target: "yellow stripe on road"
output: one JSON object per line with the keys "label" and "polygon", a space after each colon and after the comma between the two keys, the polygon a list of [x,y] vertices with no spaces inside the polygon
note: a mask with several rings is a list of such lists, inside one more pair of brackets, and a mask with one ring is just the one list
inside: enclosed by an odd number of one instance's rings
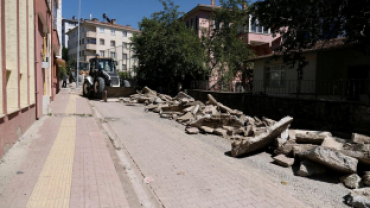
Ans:
{"label": "yellow stripe on road", "polygon": [[[68,117],[63,119],[56,138],[41,172],[38,179],[31,196],[27,204],[27,208],[58,208],[56,207],[67,208],[69,207],[72,176],[72,171],[74,159],[76,132],[76,117]],[[66,114],[71,114],[76,113],[76,95],[71,95],[69,101],[68,105],[65,111]]]}

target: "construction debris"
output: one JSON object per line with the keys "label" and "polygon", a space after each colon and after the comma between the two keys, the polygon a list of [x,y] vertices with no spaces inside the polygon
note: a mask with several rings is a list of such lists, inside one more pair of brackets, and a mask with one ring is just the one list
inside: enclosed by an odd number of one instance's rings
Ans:
{"label": "construction debris", "polygon": [[370,171],[365,171],[364,175],[362,179],[363,182],[365,186],[370,186]]}
{"label": "construction debris", "polygon": [[255,151],[263,148],[267,146],[271,143],[278,137],[282,134],[281,133],[287,129],[293,120],[294,119],[290,117],[286,117],[281,120],[271,127],[268,128],[266,132],[263,133],[256,137],[247,137],[240,140],[233,141],[231,145],[232,148],[231,153],[233,157],[235,157]]}
{"label": "construction debris", "polygon": [[289,167],[293,165],[294,163],[294,158],[289,158],[284,155],[280,154],[282,155],[279,155],[273,158],[275,163],[276,163],[285,167]]}
{"label": "construction debris", "polygon": [[357,189],[362,184],[366,186],[370,186],[370,171],[357,173],[357,165],[363,165],[367,168],[370,164],[370,137],[362,134],[353,133],[351,140],[342,139],[334,137],[330,132],[293,129],[289,128],[294,119],[288,116],[278,121],[265,117],[259,118],[255,116],[244,115],[242,111],[230,108],[217,101],[212,95],[208,94],[208,101],[204,103],[196,100],[182,91],[174,97],[158,93],[145,86],[144,88],[128,98],[120,98],[127,106],[135,106],[140,104],[145,105],[145,111],[150,112],[159,113],[161,118],[171,119],[185,126],[185,132],[189,134],[198,134],[199,132],[218,135],[230,141],[231,145],[231,156],[237,157],[266,149],[272,149],[276,156],[273,158],[276,163],[285,167],[290,167],[296,162],[300,161],[300,165],[297,175],[307,177],[326,173],[328,168],[341,173],[350,174],[339,178],[346,187],[353,189],[350,199],[348,203],[355,207],[370,207],[370,189]]}
{"label": "construction debris", "polygon": [[348,188],[353,189],[358,189],[360,186],[361,178],[355,173],[353,174],[351,174],[347,176],[340,177],[341,182]]}
{"label": "construction debris", "polygon": [[299,176],[306,177],[310,176],[323,174],[326,172],[326,168],[323,166],[317,163],[313,162],[309,160],[303,160],[300,165],[299,171],[297,173]]}
{"label": "construction debris", "polygon": [[316,144],[321,145],[324,140],[327,137],[324,135],[316,134],[307,132],[306,134],[302,134],[300,133],[296,134],[296,141],[297,143],[301,143]]}
{"label": "construction debris", "polygon": [[354,158],[345,155],[337,151],[335,151],[328,149],[324,147],[317,147],[317,148],[300,153],[299,156],[303,159],[308,159],[314,161],[339,172],[348,173],[355,173],[357,172],[357,168],[358,160]]}
{"label": "construction debris", "polygon": [[355,133],[353,133],[352,136],[352,141],[353,143],[362,144],[370,144],[370,137],[363,135]]}
{"label": "construction debris", "polygon": [[355,208],[369,208],[370,206],[370,188],[365,188],[361,189],[356,189],[352,190],[347,200],[347,204],[348,204]]}

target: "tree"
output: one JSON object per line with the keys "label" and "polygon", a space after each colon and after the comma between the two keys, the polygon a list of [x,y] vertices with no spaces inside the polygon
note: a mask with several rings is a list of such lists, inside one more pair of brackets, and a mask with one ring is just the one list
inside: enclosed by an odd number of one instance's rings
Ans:
{"label": "tree", "polygon": [[67,62],[69,59],[68,52],[68,48],[67,48],[63,46],[62,51],[62,59],[63,59]]}
{"label": "tree", "polygon": [[281,45],[276,51],[283,57],[284,62],[294,67],[296,66],[298,71],[298,80],[302,79],[304,68],[308,63],[302,53],[305,50],[314,48],[319,49],[326,47],[331,43],[330,39],[337,37],[343,37],[343,44],[351,44],[355,43],[360,50],[369,54],[370,44],[370,0],[298,0],[265,0],[256,2],[250,7],[250,12],[253,16],[253,21],[258,20],[260,25],[269,27],[274,34],[280,34],[284,40]]}
{"label": "tree", "polygon": [[243,9],[243,5],[247,3],[243,0],[220,0],[220,8],[216,9],[212,18],[215,25],[214,28],[206,29],[205,27],[202,31],[202,35],[201,39],[206,49],[205,51],[207,55],[207,60],[210,64],[208,69],[211,73],[217,70],[216,76],[219,76],[219,82],[223,85],[228,85],[234,78],[238,71],[246,71],[250,66],[250,62],[247,61],[249,57],[254,56],[254,52],[248,49],[247,39],[241,35],[246,32],[249,22],[248,14],[246,9]]}
{"label": "tree", "polygon": [[172,94],[176,93],[176,88],[178,84],[200,76],[206,73],[204,65],[204,50],[203,46],[195,32],[186,28],[184,21],[180,16],[184,14],[178,11],[178,7],[170,0],[166,1],[160,0],[163,6],[163,11],[152,14],[150,19],[146,17],[138,24],[142,33],[134,35],[132,39],[133,49],[139,61],[139,65],[136,71],[137,78],[145,82],[145,84],[156,89],[159,86],[167,88],[167,92]]}

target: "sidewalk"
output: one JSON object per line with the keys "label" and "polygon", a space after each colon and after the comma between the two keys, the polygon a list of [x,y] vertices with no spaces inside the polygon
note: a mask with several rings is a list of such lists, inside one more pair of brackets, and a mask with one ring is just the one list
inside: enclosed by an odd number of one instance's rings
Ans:
{"label": "sidewalk", "polygon": [[51,114],[39,129],[39,137],[33,140],[29,147],[29,151],[17,173],[3,191],[0,196],[0,207],[9,208],[28,207],[32,208],[73,207],[129,207],[128,201],[109,151],[111,145],[93,116],[87,100],[74,93],[69,93],[71,89],[62,89],[50,106]]}

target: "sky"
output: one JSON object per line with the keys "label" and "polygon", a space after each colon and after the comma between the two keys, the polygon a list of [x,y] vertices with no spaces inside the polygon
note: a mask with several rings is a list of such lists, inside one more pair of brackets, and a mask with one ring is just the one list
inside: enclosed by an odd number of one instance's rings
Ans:
{"label": "sky", "polygon": [[[103,19],[102,17],[103,13],[107,13],[107,16],[111,19],[116,19],[117,24],[126,25],[131,25],[133,28],[138,29],[138,23],[145,17],[150,17],[151,14],[155,12],[163,10],[162,4],[157,0],[90,0],[81,0],[81,18],[88,19],[91,13],[93,18],[97,18],[102,21]],[[71,19],[74,15],[78,18],[78,0],[63,0],[62,10],[62,14],[64,18]],[[180,6],[179,9],[180,12],[188,12],[199,4],[211,4],[211,0],[172,0],[175,4]],[[218,0],[216,0],[216,5],[218,4]]]}

